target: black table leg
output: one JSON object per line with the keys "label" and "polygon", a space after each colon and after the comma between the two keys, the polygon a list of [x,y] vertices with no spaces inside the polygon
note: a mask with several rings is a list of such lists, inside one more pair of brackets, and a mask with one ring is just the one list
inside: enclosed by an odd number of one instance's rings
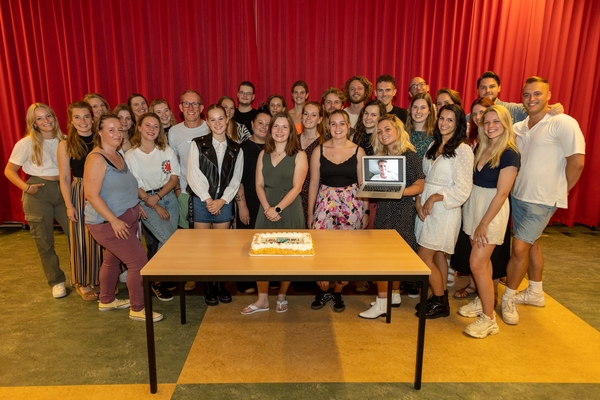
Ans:
{"label": "black table leg", "polygon": [[421,389],[421,388],[424,346],[425,332],[427,301],[428,285],[429,277],[425,276],[422,286],[421,292],[419,312],[418,335],[417,344],[416,365],[414,387],[417,391]]}
{"label": "black table leg", "polygon": [[180,282],[179,284],[180,296],[180,311],[181,325],[186,324],[186,301],[185,296],[186,298],[185,291],[185,282]]}
{"label": "black table leg", "polygon": [[155,347],[154,332],[153,317],[152,304],[151,291],[150,287],[151,283],[148,278],[144,275],[143,280],[146,323],[148,358],[148,360],[150,383],[150,390],[153,394],[157,392],[157,376]]}
{"label": "black table leg", "polygon": [[386,316],[386,323],[391,323],[391,319],[392,299],[392,293],[393,281],[388,281],[387,297]]}

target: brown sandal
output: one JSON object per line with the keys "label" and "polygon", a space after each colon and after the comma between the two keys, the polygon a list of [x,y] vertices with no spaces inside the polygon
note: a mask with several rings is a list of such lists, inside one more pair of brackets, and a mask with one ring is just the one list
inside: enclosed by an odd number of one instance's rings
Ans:
{"label": "brown sandal", "polygon": [[476,296],[477,294],[477,289],[468,285],[467,286],[463,288],[456,291],[452,296],[456,299],[464,299]]}
{"label": "brown sandal", "polygon": [[[90,287],[77,285],[76,288],[76,292],[80,295],[83,300],[88,301],[93,301],[98,299],[98,293],[91,288]],[[86,287],[90,290],[86,291],[83,289],[86,288]]]}

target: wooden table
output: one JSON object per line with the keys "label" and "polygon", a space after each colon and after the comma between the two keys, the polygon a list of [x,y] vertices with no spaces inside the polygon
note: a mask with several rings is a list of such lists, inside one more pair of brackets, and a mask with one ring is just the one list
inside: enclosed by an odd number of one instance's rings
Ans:
{"label": "wooden table", "polygon": [[[426,297],[430,270],[395,230],[360,230],[356,231],[310,230],[314,243],[316,255],[303,257],[283,256],[249,256],[250,244],[254,234],[261,230],[203,230],[183,229],[177,231],[140,272],[143,278],[150,385],[151,394],[157,392],[156,360],[152,311],[151,283],[155,281],[183,282],[190,281],[310,281],[322,280],[375,281],[388,281],[388,299],[391,299],[392,281],[409,279],[423,283],[420,303],[414,388],[420,390],[425,330]],[[181,283],[181,323],[185,324],[185,293]],[[391,322],[391,301],[387,301],[386,321]]]}

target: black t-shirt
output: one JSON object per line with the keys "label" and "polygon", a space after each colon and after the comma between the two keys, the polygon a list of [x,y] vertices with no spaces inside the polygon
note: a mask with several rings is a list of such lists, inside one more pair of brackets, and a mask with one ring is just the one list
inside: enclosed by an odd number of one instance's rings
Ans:
{"label": "black t-shirt", "polygon": [[255,109],[251,109],[249,112],[243,113],[236,109],[235,112],[233,119],[239,124],[241,124],[245,125],[250,133],[251,134],[253,134],[251,123],[259,111]]}
{"label": "black t-shirt", "polygon": [[392,109],[388,114],[393,114],[397,116],[403,123],[404,124],[406,124],[408,113],[409,112],[405,109],[401,108],[394,105]]}
{"label": "black t-shirt", "polygon": [[485,164],[480,171],[476,166],[473,176],[473,184],[485,188],[496,188],[501,169],[512,166],[520,168],[520,154],[512,149],[511,148],[507,148],[500,157],[500,165],[492,169],[489,162]]}

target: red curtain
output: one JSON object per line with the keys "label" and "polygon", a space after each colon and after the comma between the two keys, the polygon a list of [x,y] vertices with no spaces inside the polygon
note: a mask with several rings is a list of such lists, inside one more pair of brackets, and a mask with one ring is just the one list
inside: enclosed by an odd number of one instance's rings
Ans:
{"label": "red curtain", "polygon": [[[469,106],[476,96],[476,79],[485,70],[495,70],[502,79],[501,100],[519,102],[522,83],[531,75],[541,75],[551,82],[552,102],[562,102],[567,113],[578,120],[587,141],[586,166],[580,182],[570,193],[569,210],[558,210],[554,219],[571,226],[574,222],[595,226],[600,220],[600,191],[596,177],[600,172],[600,143],[596,137],[591,113],[597,109],[599,88],[600,3],[590,0],[574,2],[569,0],[489,0],[435,1],[384,0],[375,2],[360,0],[290,0],[204,1],[182,0],[174,2],[156,0],[106,1],[96,3],[73,0],[7,0],[0,3],[0,28],[2,32],[0,74],[3,84],[0,88],[1,146],[2,161],[5,165],[14,144],[23,134],[25,109],[34,101],[47,102],[58,113],[62,128],[66,127],[66,105],[91,91],[102,93],[113,107],[133,92],[140,92],[150,99],[164,97],[177,110],[178,94],[189,88],[200,90],[206,104],[214,103],[221,95],[235,96],[239,81],[250,80],[257,86],[255,107],[273,93],[283,94],[291,104],[291,84],[301,78],[309,84],[311,99],[318,100],[328,86],[342,87],[350,76],[360,74],[374,82],[378,75],[388,73],[397,77],[396,105],[408,106],[407,85],[412,76],[421,75],[427,80],[433,93],[442,87],[451,87],[461,92],[464,104]],[[2,177],[0,196],[3,200],[2,220],[22,220],[19,192]]]}

